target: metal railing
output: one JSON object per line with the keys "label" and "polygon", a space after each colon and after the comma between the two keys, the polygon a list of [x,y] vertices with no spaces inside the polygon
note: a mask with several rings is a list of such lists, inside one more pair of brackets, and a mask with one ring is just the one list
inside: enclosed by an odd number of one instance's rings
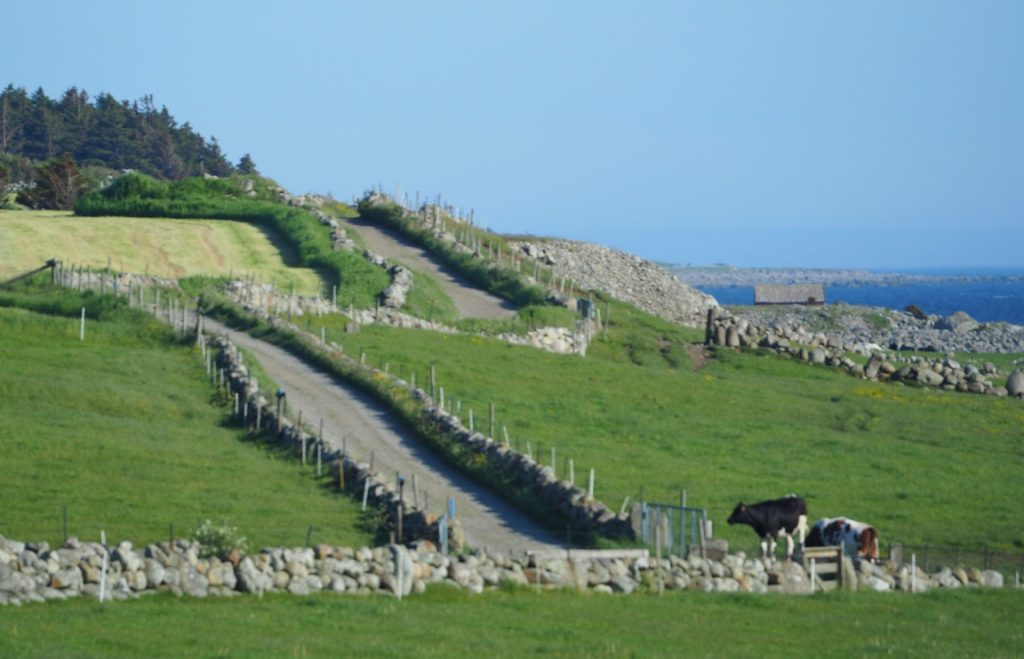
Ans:
{"label": "metal railing", "polygon": [[647,544],[654,544],[657,539],[656,535],[660,524],[662,546],[668,555],[675,554],[685,558],[691,546],[700,545],[707,528],[707,510],[702,508],[644,502],[641,506],[641,541]]}

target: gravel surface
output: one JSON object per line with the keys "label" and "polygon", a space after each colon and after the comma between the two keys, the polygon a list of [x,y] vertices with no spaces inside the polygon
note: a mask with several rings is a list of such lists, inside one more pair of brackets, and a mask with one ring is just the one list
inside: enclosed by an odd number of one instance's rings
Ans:
{"label": "gravel surface", "polygon": [[473,482],[423,445],[378,402],[358,389],[323,371],[308,365],[281,348],[238,331],[232,331],[207,317],[203,322],[209,331],[228,334],[231,341],[250,352],[258,361],[268,376],[285,389],[290,409],[296,414],[301,410],[304,423],[315,429],[323,418],[325,441],[337,448],[342,448],[342,437],[346,437],[348,454],[367,463],[373,452],[375,470],[382,474],[399,472],[406,477],[406,487],[411,489],[411,475],[416,474],[421,500],[429,496],[429,511],[443,514],[448,496],[455,498],[457,513],[469,544],[500,551],[519,551],[560,547],[558,537],[544,530],[518,510],[490,491]]}
{"label": "gravel surface", "polygon": [[395,232],[380,227],[359,218],[338,221],[350,225],[364,238],[369,249],[389,260],[398,260],[412,269],[426,273],[436,278],[444,291],[453,301],[460,314],[467,318],[500,319],[512,317],[516,310],[512,304],[475,287],[468,283],[451,270],[437,262],[422,248],[411,243]]}

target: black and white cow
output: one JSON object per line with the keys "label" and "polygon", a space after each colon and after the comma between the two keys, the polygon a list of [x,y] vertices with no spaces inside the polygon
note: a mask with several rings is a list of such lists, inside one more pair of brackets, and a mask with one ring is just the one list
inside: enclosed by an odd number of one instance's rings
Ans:
{"label": "black and white cow", "polygon": [[855,558],[864,558],[874,562],[879,559],[878,533],[875,528],[865,523],[840,517],[838,518],[825,518],[817,520],[811,529],[806,542],[806,546],[843,546],[846,553]]}
{"label": "black and white cow", "polygon": [[793,543],[792,534],[798,531],[801,546],[807,531],[807,510],[805,501],[794,493],[779,499],[750,504],[738,503],[727,521],[731,525],[739,523],[750,525],[761,540],[762,555],[766,557],[774,557],[776,548],[776,538],[785,535],[787,542],[787,560],[791,560],[793,553]]}

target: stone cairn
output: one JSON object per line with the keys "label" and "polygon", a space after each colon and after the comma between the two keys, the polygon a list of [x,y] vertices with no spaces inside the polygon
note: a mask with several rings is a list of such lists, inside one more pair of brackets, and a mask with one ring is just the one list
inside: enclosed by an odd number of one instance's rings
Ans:
{"label": "stone cairn", "polygon": [[[719,308],[712,308],[707,312],[706,344],[737,348],[763,348],[783,357],[794,358],[810,363],[836,367],[854,376],[874,381],[910,383],[953,391],[1024,398],[1024,370],[1016,369],[1009,375],[1004,386],[995,382],[1001,374],[990,362],[979,367],[969,364],[965,366],[950,358],[930,359],[915,355],[907,357],[893,355],[881,350],[867,348],[862,344],[849,344],[839,337],[805,331],[804,327],[785,324],[765,327],[732,315]],[[851,352],[859,352],[869,358],[866,364],[857,363],[847,355]]]}
{"label": "stone cairn", "polygon": [[[397,597],[424,592],[429,585],[437,584],[476,594],[508,584],[524,588],[557,589],[626,594],[667,590],[801,594],[812,592],[812,577],[799,563],[746,557],[743,552],[701,558],[698,552],[656,560],[644,552],[635,552],[629,557],[602,557],[601,552],[551,552],[517,556],[479,550],[445,556],[428,540],[405,545],[350,548],[320,544],[314,547],[266,548],[248,554],[233,550],[211,557],[197,541],[179,539],[135,548],[129,540],[110,546],[69,537],[61,547],[51,548],[47,542],[24,542],[0,537],[0,606],[88,596],[116,601],[162,592],[199,597],[279,592],[302,596],[320,591]],[[930,573],[889,562],[874,565],[862,560],[856,567],[848,558],[844,560],[845,587],[852,590],[924,592],[935,589],[1004,587],[1004,578],[998,571],[943,566]]]}

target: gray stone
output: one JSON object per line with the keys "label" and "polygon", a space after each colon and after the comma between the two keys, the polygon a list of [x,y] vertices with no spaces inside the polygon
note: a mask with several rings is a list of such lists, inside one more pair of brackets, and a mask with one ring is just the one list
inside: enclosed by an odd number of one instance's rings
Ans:
{"label": "gray stone", "polygon": [[637,583],[627,576],[620,576],[612,579],[610,585],[614,592],[625,594],[631,594],[635,590]]}
{"label": "gray stone", "polygon": [[1009,375],[1006,385],[1007,393],[1012,396],[1019,397],[1024,397],[1024,369],[1016,369]]}
{"label": "gray stone", "polygon": [[944,380],[943,376],[928,368],[920,368],[917,373],[917,381],[923,384],[931,386],[938,386],[942,384]]}

